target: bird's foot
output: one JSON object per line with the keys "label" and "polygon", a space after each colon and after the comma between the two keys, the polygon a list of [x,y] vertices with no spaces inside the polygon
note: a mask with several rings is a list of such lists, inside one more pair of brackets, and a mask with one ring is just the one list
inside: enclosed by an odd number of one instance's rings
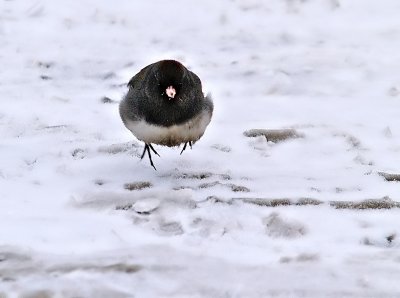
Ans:
{"label": "bird's foot", "polygon": [[192,141],[187,141],[189,142],[185,142],[185,143],[182,150],[180,154],[181,154],[186,150],[187,146],[188,143],[190,147],[192,150],[192,145],[193,145]]}
{"label": "bird's foot", "polygon": [[152,160],[151,151],[157,155],[160,156],[156,150],[153,147],[150,143],[145,143],[145,146],[143,152],[141,156],[141,159],[143,159],[145,155],[146,151],[147,152],[150,162],[151,166],[156,170],[157,170]]}

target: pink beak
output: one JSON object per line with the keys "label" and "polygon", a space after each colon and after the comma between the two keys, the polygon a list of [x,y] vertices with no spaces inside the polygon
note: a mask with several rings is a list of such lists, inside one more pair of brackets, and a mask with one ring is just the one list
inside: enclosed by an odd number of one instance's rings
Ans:
{"label": "pink beak", "polygon": [[169,99],[173,99],[175,97],[176,93],[176,91],[174,87],[170,86],[166,89],[166,93],[169,98]]}

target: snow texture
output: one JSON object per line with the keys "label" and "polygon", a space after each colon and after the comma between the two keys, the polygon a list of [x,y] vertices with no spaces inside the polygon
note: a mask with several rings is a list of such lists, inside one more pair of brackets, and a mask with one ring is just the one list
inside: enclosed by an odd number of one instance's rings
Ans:
{"label": "snow texture", "polygon": [[[400,1],[345,0],[149,1],[100,1],[2,0],[0,4],[0,219],[0,297],[400,297],[400,222],[399,217],[400,175]],[[118,104],[126,91],[126,82],[144,66],[163,58],[178,59],[202,79],[204,92],[212,92],[215,108],[213,119],[201,140],[180,156],[180,149],[155,146],[161,157],[153,156],[158,172],[139,158],[144,146],[123,126],[118,113]],[[276,138],[268,138],[267,132],[273,131]]]}

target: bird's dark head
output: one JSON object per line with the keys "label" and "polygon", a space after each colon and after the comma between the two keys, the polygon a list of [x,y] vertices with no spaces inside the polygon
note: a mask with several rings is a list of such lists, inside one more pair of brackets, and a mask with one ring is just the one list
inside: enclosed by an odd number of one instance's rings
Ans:
{"label": "bird's dark head", "polygon": [[179,62],[174,60],[163,60],[158,63],[156,73],[156,78],[158,81],[159,91],[163,98],[167,99],[169,101],[173,100],[179,97],[179,94],[181,90],[185,73],[186,68]]}

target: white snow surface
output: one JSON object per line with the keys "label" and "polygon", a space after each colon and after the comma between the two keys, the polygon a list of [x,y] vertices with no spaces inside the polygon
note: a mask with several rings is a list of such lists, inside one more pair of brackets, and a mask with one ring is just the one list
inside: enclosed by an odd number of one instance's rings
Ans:
{"label": "white snow surface", "polygon": [[[357,201],[387,197],[397,201],[400,196],[400,182],[387,182],[378,172],[400,173],[400,2],[396,0],[303,0],[105,1],[2,0],[0,6],[0,297],[400,297],[399,209],[343,210],[330,207],[328,201]],[[155,146],[161,157],[153,156],[158,171],[139,158],[143,147],[123,125],[118,113],[118,103],[125,93],[127,81],[143,67],[162,58],[177,59],[200,76],[205,92],[212,92],[215,108],[212,120],[203,138],[180,156],[180,149]],[[255,128],[275,129],[294,128],[305,137],[278,143],[267,142],[264,137],[246,138],[242,132]],[[271,207],[248,203],[242,198],[256,198],[260,200],[313,198],[328,203],[315,206],[289,206]]]}

